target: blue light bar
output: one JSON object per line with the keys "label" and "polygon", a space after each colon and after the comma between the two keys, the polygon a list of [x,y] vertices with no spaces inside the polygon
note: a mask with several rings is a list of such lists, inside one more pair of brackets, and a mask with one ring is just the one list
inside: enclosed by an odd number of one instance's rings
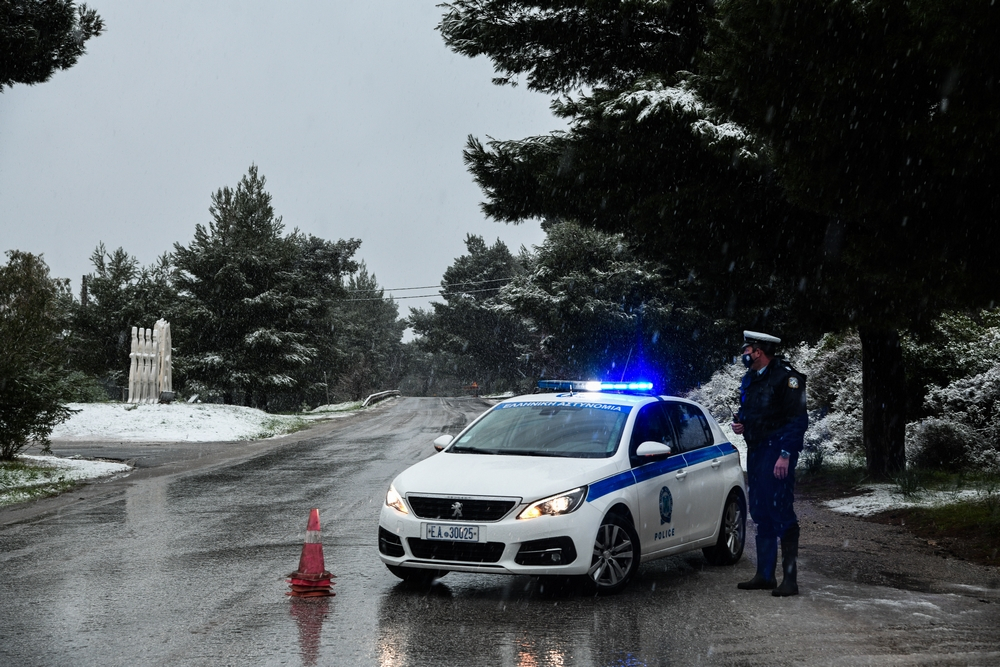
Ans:
{"label": "blue light bar", "polygon": [[652,382],[639,381],[637,382],[600,382],[600,389],[603,391],[650,391],[654,388]]}
{"label": "blue light bar", "polygon": [[560,391],[596,392],[605,391],[621,391],[650,392],[653,388],[653,383],[644,381],[628,382],[571,381],[567,380],[539,380],[537,388]]}

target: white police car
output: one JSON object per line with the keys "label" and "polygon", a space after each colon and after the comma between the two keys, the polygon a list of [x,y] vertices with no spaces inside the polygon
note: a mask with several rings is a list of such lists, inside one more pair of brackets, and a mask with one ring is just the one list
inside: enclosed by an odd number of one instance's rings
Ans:
{"label": "white police car", "polygon": [[745,542],[746,490],[739,454],[704,408],[686,399],[651,395],[644,383],[597,383],[542,381],[539,386],[559,393],[540,393],[508,399],[489,409],[455,437],[444,435],[434,441],[439,453],[408,468],[392,482],[381,511],[378,534],[380,556],[392,573],[405,580],[425,582],[452,571],[538,575],[579,575],[599,593],[615,593],[626,586],[641,562],[701,548],[710,563],[724,565],[739,561]]}

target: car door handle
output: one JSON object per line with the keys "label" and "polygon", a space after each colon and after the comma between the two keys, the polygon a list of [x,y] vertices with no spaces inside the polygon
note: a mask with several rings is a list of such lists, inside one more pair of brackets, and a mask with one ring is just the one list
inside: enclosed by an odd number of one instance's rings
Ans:
{"label": "car door handle", "polygon": [[719,459],[713,459],[711,463],[711,467],[714,468],[719,468],[723,462]]}
{"label": "car door handle", "polygon": [[682,471],[678,471],[676,475],[676,479],[681,480],[681,481],[685,479],[687,475],[687,474],[686,470],[680,470]]}

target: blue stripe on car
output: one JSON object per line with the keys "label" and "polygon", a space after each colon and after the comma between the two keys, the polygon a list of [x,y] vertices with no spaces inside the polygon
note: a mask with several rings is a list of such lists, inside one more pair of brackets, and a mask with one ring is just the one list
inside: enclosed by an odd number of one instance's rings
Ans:
{"label": "blue stripe on car", "polygon": [[709,460],[737,453],[738,451],[730,442],[709,446],[679,455],[655,461],[611,476],[590,485],[586,501],[591,502],[613,492],[662,475]]}
{"label": "blue stripe on car", "polygon": [[589,502],[618,490],[634,485],[636,482],[631,469],[614,475],[594,483],[589,486],[587,500]]}

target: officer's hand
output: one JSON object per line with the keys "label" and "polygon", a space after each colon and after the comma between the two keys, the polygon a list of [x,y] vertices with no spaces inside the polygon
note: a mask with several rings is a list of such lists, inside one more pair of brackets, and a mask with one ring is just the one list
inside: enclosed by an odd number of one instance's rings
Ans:
{"label": "officer's hand", "polygon": [[782,479],[787,478],[789,466],[789,459],[779,457],[774,468],[774,476],[778,479]]}
{"label": "officer's hand", "polygon": [[733,422],[731,426],[734,433],[740,435],[744,434],[744,424],[737,422]]}

